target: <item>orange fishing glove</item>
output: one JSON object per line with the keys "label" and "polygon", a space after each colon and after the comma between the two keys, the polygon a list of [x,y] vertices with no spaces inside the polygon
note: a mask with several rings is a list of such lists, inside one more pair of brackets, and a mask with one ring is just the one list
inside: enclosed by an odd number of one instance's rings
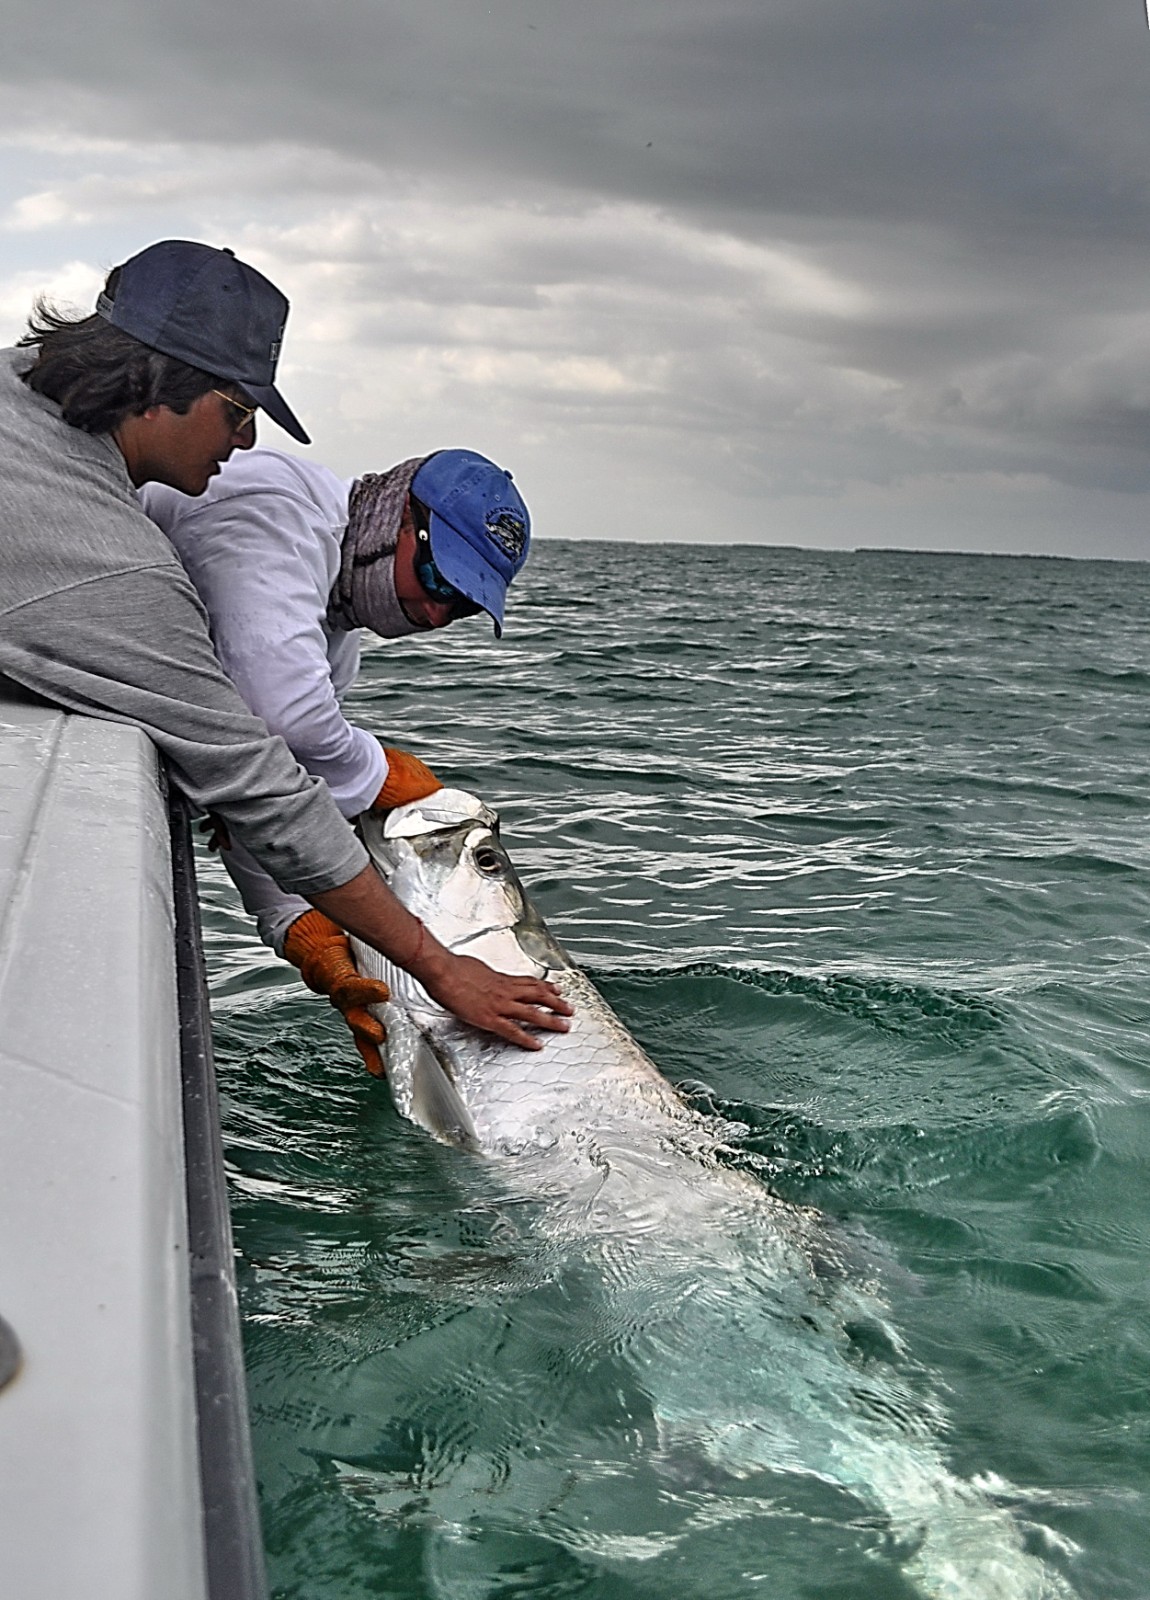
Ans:
{"label": "orange fishing glove", "polygon": [[384,746],[384,752],[388,762],[388,772],[386,781],[371,807],[371,811],[381,811],[422,799],[442,788],[443,784],[422,761],[405,751]]}
{"label": "orange fishing glove", "polygon": [[354,1037],[356,1046],[369,1073],[377,1077],[384,1076],[384,1065],[380,1049],[387,1035],[383,1024],[367,1010],[368,1006],[382,1003],[390,999],[390,990],[384,982],[361,975],[354,964],[347,935],[336,923],[314,908],[300,916],[290,927],[284,942],[284,955],[300,972],[306,985],[316,993],[326,995],[343,1016]]}

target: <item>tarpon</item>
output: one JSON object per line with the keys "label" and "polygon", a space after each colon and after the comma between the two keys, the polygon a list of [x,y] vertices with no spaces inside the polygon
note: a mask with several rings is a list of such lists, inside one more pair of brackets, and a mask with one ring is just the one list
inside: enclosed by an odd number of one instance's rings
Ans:
{"label": "tarpon", "polygon": [[[1065,1600],[1073,1593],[1051,1565],[1027,1549],[1019,1520],[999,1502],[1011,1499],[1010,1485],[976,1486],[949,1470],[938,1439],[942,1413],[917,1380],[881,1300],[853,1269],[842,1238],[820,1214],[782,1201],[731,1161],[721,1120],[700,1115],[675,1091],[546,927],[508,860],[495,813],[470,793],[445,790],[361,825],[373,863],[404,905],[451,951],[478,957],[500,972],[538,976],[555,984],[575,1008],[569,1033],[541,1032],[542,1050],[531,1052],[469,1028],[438,1006],[410,976],[355,941],[360,970],[391,985],[392,1001],[377,1010],[387,1029],[387,1079],[398,1111],[439,1139],[503,1166],[518,1193],[538,1194],[549,1248],[578,1252],[601,1273],[606,1325],[627,1329],[626,1349],[649,1395],[659,1434],[651,1451],[677,1485],[693,1472],[735,1483],[756,1471],[821,1481],[845,1491],[885,1519],[907,1578],[933,1600]],[[645,1553],[640,1529],[624,1553]]]}

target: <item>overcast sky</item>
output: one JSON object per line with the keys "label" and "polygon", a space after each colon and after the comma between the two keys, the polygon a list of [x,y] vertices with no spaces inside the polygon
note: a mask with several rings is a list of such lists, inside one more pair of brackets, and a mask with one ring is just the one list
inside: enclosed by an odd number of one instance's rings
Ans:
{"label": "overcast sky", "polygon": [[[52,0],[51,6],[4,0],[0,111],[0,335],[15,338],[37,291],[89,310],[106,269],[160,236],[227,244],[282,285],[292,301],[280,386],[313,435],[316,458],[347,476],[445,445],[471,445],[512,468],[543,535],[1150,556],[1150,41],[1142,0],[415,0]],[[261,440],[289,447],[270,423]]]}

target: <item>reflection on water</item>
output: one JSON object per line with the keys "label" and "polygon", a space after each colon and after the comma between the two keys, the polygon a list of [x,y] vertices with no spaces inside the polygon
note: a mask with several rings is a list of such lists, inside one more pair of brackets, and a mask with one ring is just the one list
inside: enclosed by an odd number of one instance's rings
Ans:
{"label": "reflection on water", "polygon": [[[727,1126],[728,1160],[782,1199],[820,1209],[849,1248],[841,1287],[827,1286],[825,1335],[863,1377],[852,1403],[863,1416],[870,1371],[891,1424],[1004,1505],[1029,1546],[1086,1598],[1144,1593],[1148,1417],[1147,1001],[1147,570],[1114,564],[754,550],[542,545],[501,646],[477,623],[369,652],[354,708],[359,719],[500,807],[511,852],[547,917],[669,1077]],[[611,1296],[611,1260],[549,1251],[542,1202],[474,1159],[434,1145],[399,1120],[348,1049],[340,1022],[251,941],[215,866],[205,864],[208,938],[265,1523],[277,1596],[370,1596],[909,1596],[914,1542],[856,1494],[743,1460],[736,1476],[714,1448],[731,1354],[753,1334],[755,1378],[772,1398],[796,1379],[792,1326],[772,1333],[769,1294],[743,1300],[707,1268],[641,1278],[627,1260],[628,1294]],[[883,1316],[850,1327],[835,1294],[876,1295]]]}

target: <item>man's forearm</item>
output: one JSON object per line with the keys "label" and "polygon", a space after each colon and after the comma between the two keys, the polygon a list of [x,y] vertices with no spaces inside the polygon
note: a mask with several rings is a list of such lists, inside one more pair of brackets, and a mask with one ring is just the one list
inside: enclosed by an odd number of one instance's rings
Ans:
{"label": "man's forearm", "polygon": [[311,903],[342,927],[425,983],[441,970],[449,954],[418,919],[404,907],[372,867],[368,866],[347,883],[335,889],[310,896]]}
{"label": "man's forearm", "polygon": [[463,1021],[529,1049],[540,1049],[539,1030],[565,1032],[573,1009],[554,984],[541,978],[504,974],[471,957],[450,952],[401,904],[370,865],[343,886],[310,896],[313,905],[339,925],[412,974],[434,1000]]}

